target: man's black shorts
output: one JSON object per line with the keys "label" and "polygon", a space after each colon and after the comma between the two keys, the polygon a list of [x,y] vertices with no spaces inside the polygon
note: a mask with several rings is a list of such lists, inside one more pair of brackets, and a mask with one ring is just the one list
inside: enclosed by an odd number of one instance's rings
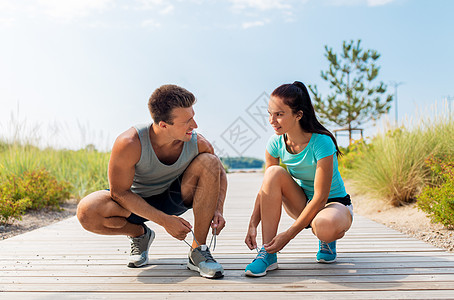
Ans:
{"label": "man's black shorts", "polygon": [[[144,200],[149,204],[159,210],[169,215],[177,215],[177,216],[182,214],[192,207],[188,207],[184,204],[181,193],[181,185],[182,175],[173,182],[167,190],[160,194],[148,197],[144,197]],[[133,213],[126,219],[131,223],[138,224],[142,224],[148,220],[144,218]]]}

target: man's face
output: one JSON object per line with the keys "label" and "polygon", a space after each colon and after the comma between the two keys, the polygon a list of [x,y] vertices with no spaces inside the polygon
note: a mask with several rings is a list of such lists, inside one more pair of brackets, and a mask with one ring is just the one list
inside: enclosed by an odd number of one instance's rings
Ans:
{"label": "man's face", "polygon": [[192,106],[187,108],[174,108],[172,112],[173,120],[173,125],[168,124],[169,133],[174,139],[184,141],[189,141],[192,136],[192,131],[198,127],[194,119],[195,114]]}

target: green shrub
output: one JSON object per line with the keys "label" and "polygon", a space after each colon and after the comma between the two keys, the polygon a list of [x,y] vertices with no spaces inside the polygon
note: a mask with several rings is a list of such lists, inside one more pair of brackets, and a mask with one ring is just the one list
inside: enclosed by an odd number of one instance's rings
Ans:
{"label": "green shrub", "polygon": [[20,202],[27,203],[26,209],[40,209],[45,207],[58,209],[61,202],[69,198],[71,186],[68,182],[63,181],[59,181],[47,171],[44,169],[24,172],[21,177],[13,174],[6,176],[6,180],[1,183],[1,192],[0,197],[7,207],[13,207],[6,203],[15,202]]}
{"label": "green shrub", "polygon": [[438,222],[446,226],[447,228],[454,229],[454,161],[445,162],[432,156],[427,160],[427,164],[430,166],[432,171],[439,176],[436,185],[427,186],[418,197],[417,202],[420,209],[427,213],[433,222]]}
{"label": "green shrub", "polygon": [[11,223],[12,219],[21,220],[22,216],[25,212],[27,208],[31,203],[30,199],[26,198],[18,200],[14,200],[8,195],[4,196],[0,195],[0,223]]}
{"label": "green shrub", "polygon": [[360,161],[364,156],[364,152],[372,146],[367,144],[363,139],[360,139],[355,141],[350,145],[346,148],[342,148],[341,151],[344,154],[338,158],[339,171],[340,171],[342,177],[345,178],[349,177],[349,173],[354,169],[355,162]]}
{"label": "green shrub", "polygon": [[111,154],[88,149],[84,149],[76,151],[70,150],[59,150],[48,148],[43,150],[36,147],[17,144],[9,144],[7,149],[0,153],[0,179],[13,174],[20,177],[23,173],[44,168],[59,181],[70,181],[72,188],[70,192],[72,196],[79,199],[92,192],[98,190],[108,188],[107,173],[107,168],[110,155]]}

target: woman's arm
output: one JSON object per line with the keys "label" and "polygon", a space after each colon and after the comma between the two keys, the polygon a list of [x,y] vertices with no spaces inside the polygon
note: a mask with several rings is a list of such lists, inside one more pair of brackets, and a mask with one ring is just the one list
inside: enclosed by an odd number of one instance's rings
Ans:
{"label": "woman's arm", "polygon": [[333,155],[321,159],[317,162],[316,171],[314,182],[314,195],[311,201],[308,203],[299,216],[289,229],[279,234],[269,243],[265,245],[265,248],[268,253],[274,253],[281,250],[284,246],[300,232],[310,224],[320,210],[324,208],[328,199],[331,186],[333,170]]}
{"label": "woman's arm", "polygon": [[[258,194],[255,202],[253,211],[250,218],[247,235],[245,241],[247,245],[251,250],[257,248],[256,239],[257,234],[256,229],[261,221],[260,208],[260,195]],[[266,150],[265,159],[265,171],[269,167],[275,165],[279,165],[279,158],[272,157]]]}

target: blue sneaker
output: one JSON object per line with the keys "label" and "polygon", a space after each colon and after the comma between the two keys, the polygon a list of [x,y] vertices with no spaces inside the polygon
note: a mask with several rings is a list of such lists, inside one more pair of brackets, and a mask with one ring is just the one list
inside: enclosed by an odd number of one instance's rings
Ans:
{"label": "blue sneaker", "polygon": [[264,247],[262,247],[259,252],[255,259],[248,265],[245,270],[245,275],[255,277],[260,277],[266,275],[267,271],[274,270],[278,268],[277,257],[276,253],[271,254],[267,253]]}
{"label": "blue sneaker", "polygon": [[317,262],[322,263],[334,263],[336,260],[337,255],[336,252],[336,241],[330,242],[332,243],[327,243],[320,240],[319,243],[319,250],[316,257]]}

